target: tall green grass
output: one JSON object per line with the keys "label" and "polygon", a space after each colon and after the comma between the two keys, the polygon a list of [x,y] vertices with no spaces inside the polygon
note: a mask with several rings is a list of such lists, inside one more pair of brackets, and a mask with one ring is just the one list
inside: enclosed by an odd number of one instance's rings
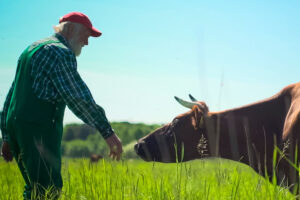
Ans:
{"label": "tall green grass", "polygon": [[[221,159],[194,160],[190,162],[174,164],[166,164],[149,162],[149,163],[138,160],[127,160],[118,162],[106,160],[100,160],[97,164],[92,164],[86,159],[64,159],[62,170],[64,185],[60,199],[81,200],[92,200],[96,199],[119,200],[127,199],[132,200],[154,199],[157,200],[174,199],[178,200],[207,199],[211,200],[222,199],[226,200],[253,199],[257,200],[264,199],[294,199],[295,197],[286,189],[273,185],[257,174],[249,167],[239,163]],[[15,162],[7,164],[2,160],[0,160],[0,200],[12,200],[22,199],[23,187],[24,182]]]}

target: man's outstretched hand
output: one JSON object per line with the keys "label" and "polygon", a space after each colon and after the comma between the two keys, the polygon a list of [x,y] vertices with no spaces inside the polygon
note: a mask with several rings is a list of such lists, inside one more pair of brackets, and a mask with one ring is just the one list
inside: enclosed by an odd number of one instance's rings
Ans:
{"label": "man's outstretched hand", "polygon": [[110,153],[109,155],[112,159],[116,159],[118,162],[120,159],[121,155],[123,151],[121,142],[117,135],[115,134],[113,134],[113,135],[106,139],[106,143],[107,143],[110,149]]}
{"label": "man's outstretched hand", "polygon": [[2,155],[5,161],[9,162],[13,160],[13,154],[11,152],[8,142],[3,142],[1,151],[1,155]]}

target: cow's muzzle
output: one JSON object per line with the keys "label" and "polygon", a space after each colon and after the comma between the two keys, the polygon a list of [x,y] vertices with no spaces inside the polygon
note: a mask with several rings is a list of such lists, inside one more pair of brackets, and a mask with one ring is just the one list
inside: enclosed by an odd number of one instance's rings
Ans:
{"label": "cow's muzzle", "polygon": [[147,146],[145,142],[143,141],[139,141],[136,145],[135,143],[134,149],[137,155],[141,157],[143,160],[148,161],[153,161],[153,155],[152,157]]}

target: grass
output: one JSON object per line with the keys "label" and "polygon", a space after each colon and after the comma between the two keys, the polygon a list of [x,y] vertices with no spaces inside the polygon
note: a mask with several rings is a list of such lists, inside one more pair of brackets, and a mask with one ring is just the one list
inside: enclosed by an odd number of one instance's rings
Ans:
{"label": "grass", "polygon": [[[223,200],[254,199],[296,199],[287,189],[273,185],[257,174],[249,167],[239,163],[221,159],[196,160],[190,162],[175,164],[149,163],[138,160],[126,160],[118,162],[106,160],[100,160],[97,164],[92,164],[86,159],[63,159],[62,173],[64,182],[63,190],[60,199],[92,200],[96,199],[119,200],[147,200],[151,199],[155,200],[166,199],[182,200],[203,199],[214,200],[219,199]],[[0,160],[0,200],[12,200],[22,199],[23,187],[24,182],[15,162],[6,164],[3,160]]]}

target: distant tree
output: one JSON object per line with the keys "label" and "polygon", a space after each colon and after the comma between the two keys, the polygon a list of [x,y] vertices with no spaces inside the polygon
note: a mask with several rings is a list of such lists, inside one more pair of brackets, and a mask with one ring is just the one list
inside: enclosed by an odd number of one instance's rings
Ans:
{"label": "distant tree", "polygon": [[63,135],[63,140],[66,141],[70,141],[74,139],[75,139],[75,133],[72,127],[69,127],[69,129],[68,127]]}
{"label": "distant tree", "polygon": [[66,141],[70,141],[75,139],[79,139],[86,140],[89,135],[94,134],[98,131],[94,128],[93,128],[86,124],[69,124],[64,127],[63,140]]}
{"label": "distant tree", "polygon": [[[69,124],[64,127],[64,131],[62,145],[62,152],[63,156],[74,157],[81,157],[93,153],[100,154],[105,156],[108,154],[108,150],[107,145],[105,141],[97,130],[85,124]],[[125,149],[126,145],[126,153],[124,152],[125,157],[129,158],[133,158],[136,156],[134,151],[133,146],[138,139],[148,134],[162,125],[149,125],[141,123],[117,122],[111,122],[112,128],[113,128],[120,138]]]}
{"label": "distant tree", "polygon": [[62,150],[63,149],[64,156],[71,157],[87,157],[89,156],[91,152],[90,152],[88,143],[82,140],[75,140],[68,142],[64,143]]}
{"label": "distant tree", "polygon": [[96,129],[93,128],[86,124],[84,124],[80,126],[78,135],[78,139],[82,139],[85,140],[90,134],[94,134],[96,133]]}
{"label": "distant tree", "polygon": [[80,125],[81,127],[81,124],[71,123],[73,124],[68,124],[64,126],[63,133],[63,140],[66,141],[70,141],[76,139],[79,131],[78,132]]}
{"label": "distant tree", "polygon": [[104,155],[107,155],[108,153],[108,148],[106,143],[100,134],[93,134],[89,135],[86,141],[88,144],[90,151],[93,153]]}
{"label": "distant tree", "polygon": [[137,128],[134,133],[134,138],[137,140],[144,136],[145,136],[145,132],[140,128]]}

